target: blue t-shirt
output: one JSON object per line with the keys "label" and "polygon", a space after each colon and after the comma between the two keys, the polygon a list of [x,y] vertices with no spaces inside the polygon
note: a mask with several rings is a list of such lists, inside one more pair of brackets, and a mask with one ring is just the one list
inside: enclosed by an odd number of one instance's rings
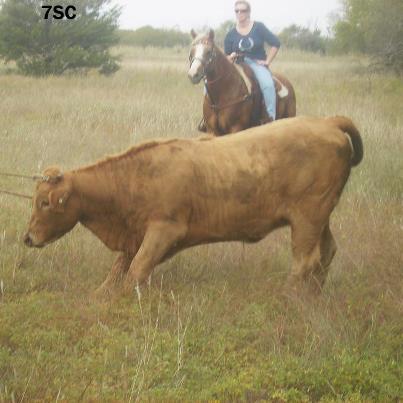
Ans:
{"label": "blue t-shirt", "polygon": [[247,35],[242,35],[237,31],[235,27],[228,32],[224,41],[224,50],[227,55],[231,54],[233,52],[241,52],[253,59],[265,60],[267,56],[264,47],[265,42],[274,47],[279,48],[280,46],[280,42],[277,36],[272,33],[263,23],[255,21],[250,31]]}

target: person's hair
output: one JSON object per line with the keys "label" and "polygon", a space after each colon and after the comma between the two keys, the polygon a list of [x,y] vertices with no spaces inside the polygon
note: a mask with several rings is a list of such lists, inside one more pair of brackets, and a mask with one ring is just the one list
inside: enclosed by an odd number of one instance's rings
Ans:
{"label": "person's hair", "polygon": [[239,4],[242,4],[246,6],[247,7],[247,11],[249,12],[251,11],[251,7],[249,2],[245,0],[236,0],[234,6],[235,6]]}

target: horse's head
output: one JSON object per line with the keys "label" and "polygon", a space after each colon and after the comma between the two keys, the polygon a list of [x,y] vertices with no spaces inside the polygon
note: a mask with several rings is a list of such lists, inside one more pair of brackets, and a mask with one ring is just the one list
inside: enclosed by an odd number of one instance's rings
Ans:
{"label": "horse's head", "polygon": [[214,32],[211,28],[207,34],[199,34],[198,36],[192,28],[191,33],[193,40],[189,55],[190,67],[188,71],[188,76],[192,83],[195,84],[199,83],[201,79],[205,77],[212,67],[212,63],[215,57],[216,52],[214,42]]}

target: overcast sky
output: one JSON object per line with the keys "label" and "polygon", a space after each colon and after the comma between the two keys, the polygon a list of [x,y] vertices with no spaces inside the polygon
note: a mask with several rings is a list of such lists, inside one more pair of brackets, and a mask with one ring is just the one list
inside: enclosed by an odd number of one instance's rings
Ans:
{"label": "overcast sky", "polygon": [[[168,28],[176,27],[184,31],[205,26],[216,27],[226,20],[234,18],[234,0],[144,0],[140,1],[128,0],[114,0],[123,7],[120,22],[121,28],[128,29],[136,29],[145,25]],[[278,32],[283,28],[294,23],[312,28],[319,27],[325,35],[329,24],[329,16],[340,9],[340,0],[251,0],[252,13],[251,18],[263,22],[274,32]]]}

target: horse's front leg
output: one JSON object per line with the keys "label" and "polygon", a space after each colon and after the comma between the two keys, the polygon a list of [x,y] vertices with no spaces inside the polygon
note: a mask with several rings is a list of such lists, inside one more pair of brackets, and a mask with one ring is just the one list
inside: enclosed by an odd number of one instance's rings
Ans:
{"label": "horse's front leg", "polygon": [[229,131],[229,133],[234,133],[244,130],[244,126],[238,123],[239,124],[232,125]]}
{"label": "horse's front leg", "polygon": [[215,135],[215,136],[219,136],[222,135],[222,131],[220,129],[218,117],[213,113],[214,114],[206,115],[205,116],[205,120],[207,133],[211,133]]}

